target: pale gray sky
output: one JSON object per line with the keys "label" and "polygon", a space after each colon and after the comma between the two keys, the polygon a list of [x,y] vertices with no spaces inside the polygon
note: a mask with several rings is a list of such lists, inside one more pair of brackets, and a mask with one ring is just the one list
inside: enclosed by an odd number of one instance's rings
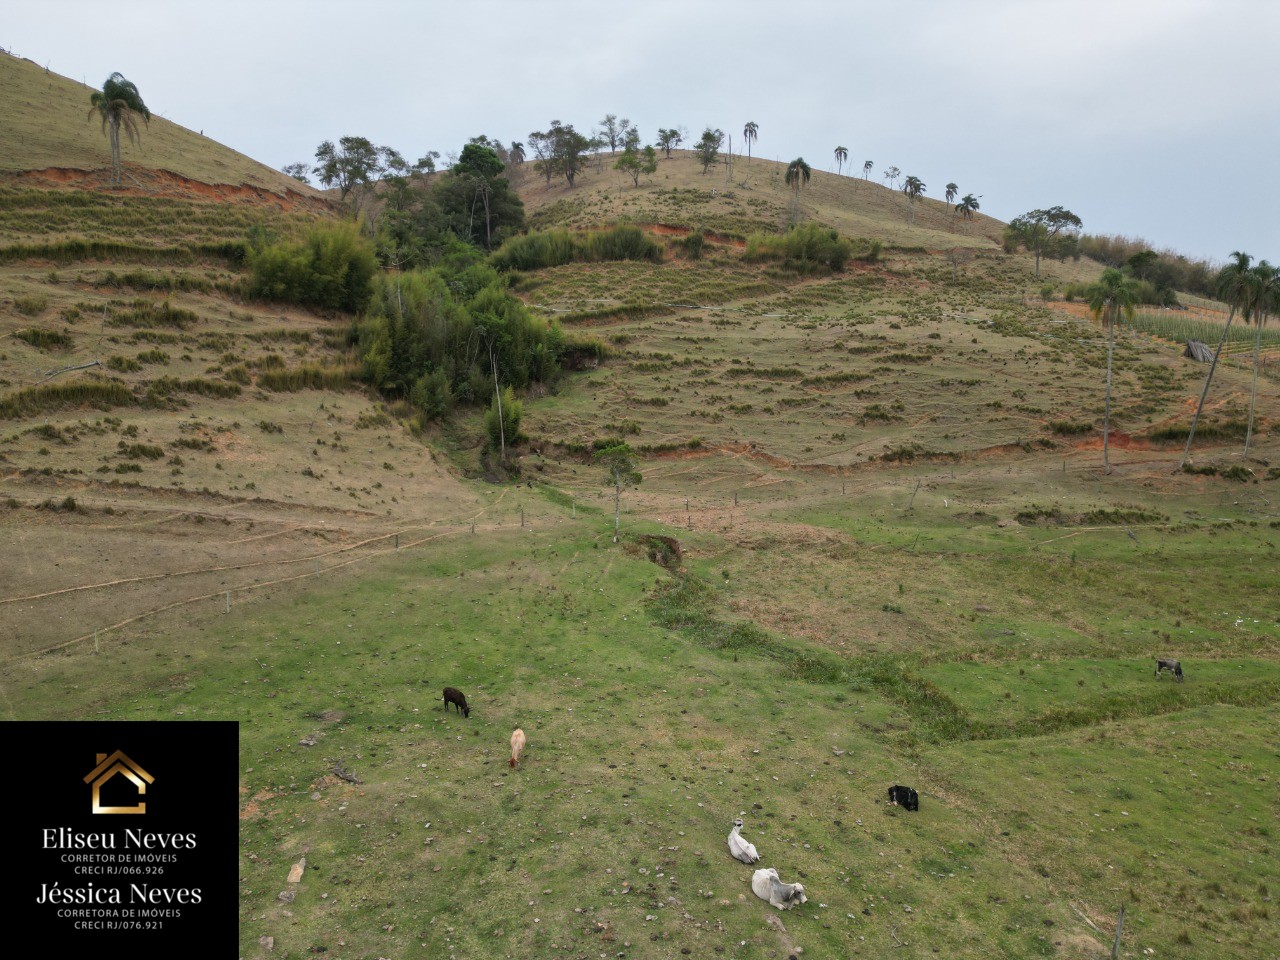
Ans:
{"label": "pale gray sky", "polygon": [[1062,204],[1082,216],[1087,232],[1141,235],[1154,244],[1221,261],[1234,249],[1280,261],[1280,3],[1273,0],[845,0],[658,0],[629,4],[599,0],[421,0],[201,2],[43,0],[9,5],[0,24],[0,46],[95,87],[116,69],[135,82],[152,110],[275,167],[312,158],[318,142],[354,133],[395,147],[412,160],[430,149],[454,151],[479,132],[510,143],[557,119],[588,132],[607,112],[629,117],[650,142],[659,127],[683,125],[695,138],[707,124],[732,133],[737,150],[746,121],[760,125],[754,154],[785,161],[803,155],[815,168],[832,169],[834,146],[845,145],[855,168],[871,158],[877,178],[891,164],[922,179],[936,198],[949,180],[982,197],[982,210],[1005,220],[1032,208]]}

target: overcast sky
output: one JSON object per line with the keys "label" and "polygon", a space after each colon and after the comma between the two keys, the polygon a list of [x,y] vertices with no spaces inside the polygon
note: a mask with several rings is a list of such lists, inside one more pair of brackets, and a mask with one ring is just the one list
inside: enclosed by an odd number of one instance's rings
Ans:
{"label": "overcast sky", "polygon": [[432,148],[446,154],[481,133],[510,143],[558,119],[587,133],[608,112],[631,118],[649,143],[659,127],[684,126],[695,139],[708,124],[732,134],[736,151],[747,120],[760,127],[754,154],[785,161],[801,155],[816,169],[832,169],[834,147],[847,146],[852,167],[873,159],[876,179],[891,164],[921,178],[937,198],[949,180],[982,197],[982,210],[1005,220],[1029,209],[1062,204],[1082,217],[1087,232],[1142,236],[1155,245],[1221,261],[1235,249],[1280,261],[1280,2],[1273,0],[889,0],[724,0],[620,2],[613,0],[374,0],[286,2],[115,0],[110,4],[46,0],[8,4],[0,24],[0,47],[96,87],[114,70],[136,83],[151,110],[275,167],[311,158],[320,141],[354,133],[396,148],[412,161]]}

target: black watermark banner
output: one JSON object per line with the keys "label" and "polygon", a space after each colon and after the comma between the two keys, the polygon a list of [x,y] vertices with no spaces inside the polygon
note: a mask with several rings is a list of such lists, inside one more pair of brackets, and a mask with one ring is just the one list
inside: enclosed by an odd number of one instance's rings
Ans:
{"label": "black watermark banner", "polygon": [[237,955],[238,729],[237,722],[68,721],[4,723],[7,756],[15,761],[3,796],[6,830],[15,862],[7,899],[14,918],[21,918],[41,952],[59,956],[107,945],[136,960],[155,957]]}

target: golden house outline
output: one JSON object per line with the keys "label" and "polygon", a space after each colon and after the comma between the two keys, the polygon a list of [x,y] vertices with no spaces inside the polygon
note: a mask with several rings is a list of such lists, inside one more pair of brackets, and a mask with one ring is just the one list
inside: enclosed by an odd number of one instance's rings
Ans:
{"label": "golden house outline", "polygon": [[145,795],[147,784],[155,781],[153,777],[119,749],[109,755],[97,753],[97,766],[82,779],[87,783],[92,782],[92,813],[97,814],[143,814],[146,810],[145,800],[134,806],[103,806],[100,801],[100,790],[102,785],[117,774],[122,774],[135,785],[140,795]]}

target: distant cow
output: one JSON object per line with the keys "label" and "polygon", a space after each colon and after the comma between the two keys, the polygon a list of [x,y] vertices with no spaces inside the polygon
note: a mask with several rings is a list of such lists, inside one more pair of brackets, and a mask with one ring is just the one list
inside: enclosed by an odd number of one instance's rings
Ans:
{"label": "distant cow", "polygon": [[1184,676],[1180,661],[1169,658],[1156,658],[1156,667],[1154,676],[1158,679],[1162,671],[1170,671],[1179,683],[1184,680]]}
{"label": "distant cow", "polygon": [[909,811],[916,812],[919,808],[919,803],[917,791],[907,786],[895,785],[888,789],[889,804],[894,805],[900,805]]}
{"label": "distant cow", "polygon": [[446,687],[443,691],[443,699],[445,703],[445,708],[447,713],[449,704],[453,704],[463,716],[469,718],[469,714],[470,710],[465,697],[461,691],[451,687]]}
{"label": "distant cow", "polygon": [[521,728],[516,728],[513,732],[510,739],[511,751],[510,765],[513,769],[518,765],[523,751],[526,745],[526,736]]}

